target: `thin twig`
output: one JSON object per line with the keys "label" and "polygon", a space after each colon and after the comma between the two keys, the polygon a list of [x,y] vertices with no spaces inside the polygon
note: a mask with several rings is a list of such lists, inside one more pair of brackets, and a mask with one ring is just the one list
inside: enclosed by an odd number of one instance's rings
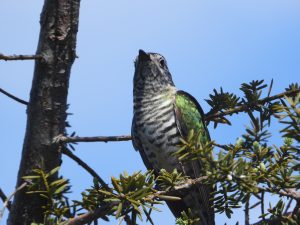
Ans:
{"label": "thin twig", "polygon": [[184,183],[180,185],[178,185],[172,188],[171,190],[167,191],[157,191],[153,197],[158,197],[160,195],[172,195],[178,191],[183,192],[190,190],[191,187],[195,185],[203,183],[203,181],[208,179],[208,176],[203,176],[193,179],[188,179],[184,180]]}
{"label": "thin twig", "polygon": [[261,197],[261,209],[262,221],[265,221],[265,211],[264,206],[265,208],[264,203],[265,205],[264,198],[265,192],[263,191],[262,190]]}
{"label": "thin twig", "polygon": [[0,53],[0,60],[6,60],[4,61],[15,60],[38,60],[43,59],[42,55],[4,55]]}
{"label": "thin twig", "polygon": [[[4,192],[3,192],[1,188],[0,189],[0,197],[4,203],[7,199],[7,197]],[[7,206],[7,207],[10,211],[10,201]]]}
{"label": "thin twig", "polygon": [[296,200],[298,204],[300,201],[300,193],[295,190],[297,189],[294,189],[290,188],[292,189],[288,189],[280,190],[278,193],[278,194],[283,196],[290,197]]}
{"label": "thin twig", "polygon": [[12,198],[17,192],[21,190],[27,186],[27,182],[22,183],[18,188],[16,188],[14,192],[8,196],[4,203],[2,208],[0,212],[0,223],[1,221],[1,220],[4,214],[5,209],[8,207],[9,203]]}
{"label": "thin twig", "polygon": [[250,225],[249,211],[249,207],[250,203],[249,204],[250,198],[251,197],[247,197],[247,199],[245,205],[245,211],[244,209],[245,213],[245,225]]}
{"label": "thin twig", "polygon": [[92,211],[90,211],[86,213],[75,217],[71,219],[66,223],[63,225],[80,225],[87,224],[101,217],[105,216],[111,211],[112,207],[113,207],[119,204],[119,202],[111,202],[106,205],[96,209]]}
{"label": "thin twig", "polygon": [[74,142],[111,142],[124,141],[128,141],[132,139],[130,135],[112,136],[104,136],[86,137],[80,137],[76,136],[72,137],[62,136],[64,135],[58,135],[54,140],[54,142],[61,142],[65,143]]}
{"label": "thin twig", "polygon": [[298,202],[300,202],[300,192],[297,192],[297,190],[293,188],[281,189],[272,188],[264,187],[258,187],[258,190],[261,192],[265,192],[279,194],[277,195],[288,197],[293,199],[297,201]]}
{"label": "thin twig", "polygon": [[72,151],[64,147],[62,147],[62,153],[64,154],[75,161],[76,162],[83,168],[88,172],[95,178],[97,179],[102,186],[103,187],[108,190],[109,190],[109,188],[108,186],[100,176],[87,164],[78,157],[75,155],[74,155]]}
{"label": "thin twig", "polygon": [[121,225],[122,221],[124,220],[125,216],[124,216],[120,217],[120,218],[117,225]]}
{"label": "thin twig", "polygon": [[286,96],[295,95],[299,93],[300,93],[300,89],[296,89],[298,90],[292,90],[281,93],[273,96],[264,98],[260,100],[259,100],[251,105],[247,104],[244,104],[238,107],[224,111],[225,112],[218,112],[210,115],[210,113],[208,113],[205,115],[205,119],[206,121],[210,121],[215,118],[224,116],[229,115],[231,115],[235,113],[246,111],[250,106],[261,105],[267,102],[268,102],[285,97]]}
{"label": "thin twig", "polygon": [[287,214],[289,210],[290,206],[291,208],[291,203],[292,203],[294,199],[291,198],[288,203],[285,210],[284,214]]}
{"label": "thin twig", "polygon": [[7,92],[1,88],[0,87],[0,92],[12,99],[22,104],[27,105],[28,105],[28,102],[25,101]]}
{"label": "thin twig", "polygon": [[230,149],[229,148],[228,146],[219,144],[214,142],[212,142],[212,145],[219,148],[226,150]]}
{"label": "thin twig", "polygon": [[298,200],[293,210],[292,215],[297,215],[297,212],[299,212],[300,204],[300,203]]}
{"label": "thin twig", "polygon": [[[71,137],[60,135],[56,137],[55,137],[53,141],[53,142],[58,143],[62,142],[63,143],[68,143],[87,142],[106,142],[104,143],[111,142],[124,141],[128,141],[132,140],[132,137],[129,135],[111,136],[103,136],[85,137],[81,137],[77,136]],[[228,147],[225,145],[218,144],[214,142],[212,142],[212,145],[221,148],[225,150],[228,150]]]}
{"label": "thin twig", "polygon": [[[106,142],[104,143],[111,142],[124,141],[128,141],[132,140],[132,137],[129,135],[111,136],[103,136],[85,137],[81,137],[77,136],[71,137],[60,135],[56,137],[55,137],[53,142],[57,143],[61,142],[64,143],[68,143],[87,142]],[[212,142],[212,145],[223,149],[228,151],[228,147],[225,145],[218,144],[214,142]]]}

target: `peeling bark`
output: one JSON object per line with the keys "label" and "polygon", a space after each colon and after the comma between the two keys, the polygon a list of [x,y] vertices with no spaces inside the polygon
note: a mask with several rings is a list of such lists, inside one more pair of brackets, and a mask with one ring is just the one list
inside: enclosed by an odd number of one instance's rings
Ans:
{"label": "peeling bark", "polygon": [[[23,182],[22,177],[31,173],[32,169],[37,168],[42,168],[48,171],[61,164],[61,154],[58,150],[57,145],[52,141],[54,137],[65,132],[65,124],[67,104],[67,97],[71,67],[76,57],[76,38],[78,27],[80,0],[45,0],[40,22],[41,27],[38,46],[36,54],[42,56],[43,60],[36,60],[34,74],[28,107],[27,108],[27,124],[25,137],[23,146],[22,155],[17,181],[17,187]],[[31,195],[27,195],[23,189],[15,195],[8,221],[8,225],[28,225],[32,222],[40,223],[43,222],[43,210],[42,208],[43,200],[37,196]]]}

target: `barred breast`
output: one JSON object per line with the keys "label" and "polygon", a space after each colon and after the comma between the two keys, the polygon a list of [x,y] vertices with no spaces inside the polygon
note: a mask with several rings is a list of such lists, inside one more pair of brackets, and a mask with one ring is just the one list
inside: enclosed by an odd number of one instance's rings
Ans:
{"label": "barred breast", "polygon": [[180,165],[176,157],[171,155],[178,150],[179,138],[179,132],[176,124],[174,112],[174,107],[175,95],[171,92],[142,98],[135,98],[134,111],[136,135],[141,142],[142,148],[149,162],[154,169],[158,172],[162,167],[168,171],[171,171]]}

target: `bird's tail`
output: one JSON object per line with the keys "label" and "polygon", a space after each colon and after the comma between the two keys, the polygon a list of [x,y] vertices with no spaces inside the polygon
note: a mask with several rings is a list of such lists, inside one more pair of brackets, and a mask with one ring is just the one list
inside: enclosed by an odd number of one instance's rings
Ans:
{"label": "bird's tail", "polygon": [[189,216],[190,211],[192,217],[201,219],[193,224],[196,225],[215,225],[214,214],[213,203],[210,197],[210,193],[212,193],[213,189],[207,185],[201,184],[191,188],[188,192],[182,193],[184,192],[178,193],[177,192],[176,196],[182,199],[178,201],[167,201],[167,204],[174,215],[178,219],[181,215],[184,210]]}
{"label": "bird's tail", "polygon": [[[176,195],[182,199],[179,201],[167,202],[169,207],[176,218],[180,217],[182,211],[188,212],[189,208],[193,217],[197,217],[201,220],[193,225],[215,225],[214,218],[213,198],[212,194],[214,191],[213,185],[203,184],[198,184],[193,186],[187,191],[181,192]],[[185,175],[189,175],[190,178],[194,179],[201,176],[201,162],[197,160],[196,160],[182,164],[182,170]]]}

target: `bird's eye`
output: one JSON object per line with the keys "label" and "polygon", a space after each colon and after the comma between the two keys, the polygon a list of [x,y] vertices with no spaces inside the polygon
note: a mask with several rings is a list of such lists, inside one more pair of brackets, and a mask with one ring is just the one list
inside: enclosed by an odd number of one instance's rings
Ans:
{"label": "bird's eye", "polygon": [[161,67],[165,67],[166,63],[165,65],[165,60],[161,59],[159,62],[161,66]]}

